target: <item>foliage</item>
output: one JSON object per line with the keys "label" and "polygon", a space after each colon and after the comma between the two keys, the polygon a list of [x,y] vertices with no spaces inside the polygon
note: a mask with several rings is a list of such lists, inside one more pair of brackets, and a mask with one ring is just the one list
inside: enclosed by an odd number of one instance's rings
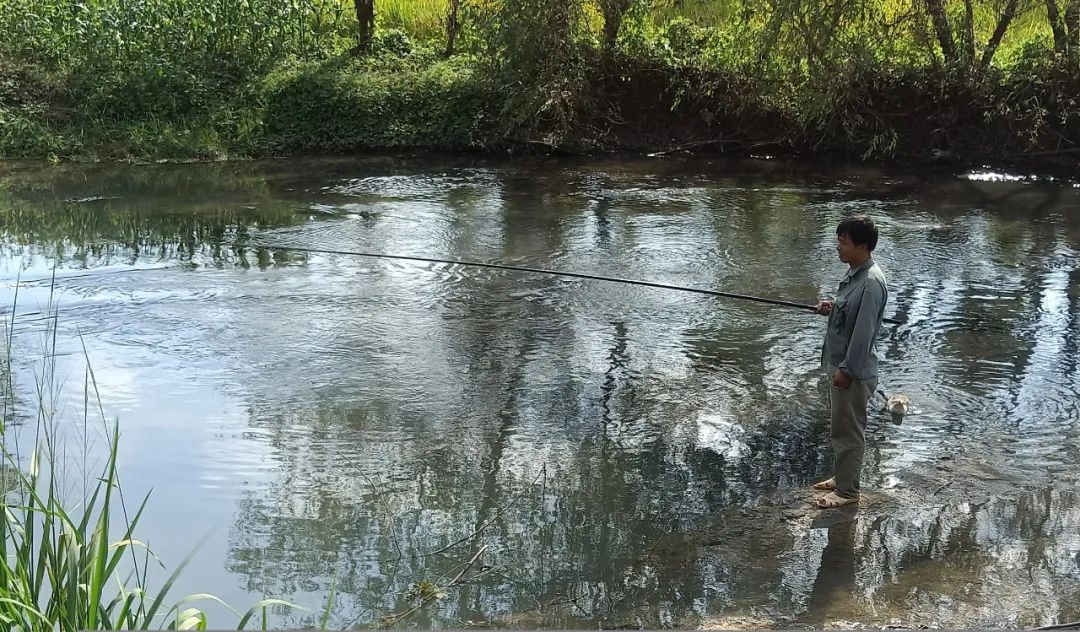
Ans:
{"label": "foliage", "polygon": [[[435,147],[465,149],[478,144],[491,116],[490,105],[494,99],[487,82],[477,77],[479,69],[469,58],[459,57],[448,60],[427,59],[422,64],[410,56],[405,58],[389,57],[338,60],[333,62],[300,64],[274,74],[266,81],[262,98],[264,102],[264,144],[274,152],[324,150],[337,151],[400,147]],[[395,48],[401,43],[395,39],[389,46]]]}
{"label": "foliage", "polygon": [[482,58],[503,97],[498,119],[501,133],[512,136],[519,131],[528,136],[538,135],[551,143],[558,143],[572,131],[587,92],[591,54],[595,42],[586,22],[584,8],[578,0],[504,0],[493,9],[472,14],[486,35]]}
{"label": "foliage", "polygon": [[0,155],[155,159],[165,157],[217,158],[289,151],[347,150],[416,146],[452,149],[499,146],[506,142],[562,146],[661,146],[725,136],[771,142],[778,133],[792,151],[835,152],[869,158],[911,156],[930,145],[987,155],[1058,147],[1062,137],[1073,143],[1069,91],[1080,62],[1080,0],[458,0],[453,57],[447,58],[451,0],[375,0],[376,31],[371,46],[358,55],[353,0],[91,0],[73,5],[65,0],[0,0],[0,25],[9,35],[0,44]]}

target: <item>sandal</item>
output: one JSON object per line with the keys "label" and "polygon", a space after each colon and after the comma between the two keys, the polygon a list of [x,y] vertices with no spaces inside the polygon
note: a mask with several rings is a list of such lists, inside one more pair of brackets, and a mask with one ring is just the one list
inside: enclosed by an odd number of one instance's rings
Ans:
{"label": "sandal", "polygon": [[817,483],[812,485],[813,489],[825,491],[831,491],[835,490],[835,478],[831,478]]}
{"label": "sandal", "polygon": [[858,497],[854,498],[847,498],[839,495],[834,492],[830,492],[817,500],[815,504],[817,508],[822,509],[836,508],[845,505],[859,502]]}

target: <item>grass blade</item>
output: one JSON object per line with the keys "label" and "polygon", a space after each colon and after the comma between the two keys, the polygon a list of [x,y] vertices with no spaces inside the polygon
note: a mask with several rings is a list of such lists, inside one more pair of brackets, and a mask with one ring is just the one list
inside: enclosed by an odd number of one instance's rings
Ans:
{"label": "grass blade", "polygon": [[330,590],[320,623],[319,629],[325,630],[328,622],[335,596],[336,585],[338,576],[337,570],[335,570],[331,584]]}
{"label": "grass blade", "polygon": [[[306,610],[306,609],[286,601],[277,599],[264,599],[252,606],[240,621],[236,630],[243,630],[254,615],[261,610],[265,610],[266,606],[277,605],[281,605],[300,610]],[[264,613],[264,627],[265,625],[265,611]]]}

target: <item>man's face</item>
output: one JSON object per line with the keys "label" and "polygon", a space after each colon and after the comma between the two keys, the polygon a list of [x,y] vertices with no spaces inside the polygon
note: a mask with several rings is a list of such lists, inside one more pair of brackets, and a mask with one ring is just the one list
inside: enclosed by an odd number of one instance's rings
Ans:
{"label": "man's face", "polygon": [[849,265],[858,260],[857,255],[859,249],[865,247],[856,246],[847,234],[842,234],[837,237],[837,251],[840,261]]}

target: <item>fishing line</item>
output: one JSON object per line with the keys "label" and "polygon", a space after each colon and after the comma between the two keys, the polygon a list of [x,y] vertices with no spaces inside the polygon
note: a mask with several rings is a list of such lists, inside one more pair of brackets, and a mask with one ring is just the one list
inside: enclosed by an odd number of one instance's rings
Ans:
{"label": "fishing line", "polygon": [[[816,306],[790,301],[736,293],[667,284],[640,280],[611,277],[590,274],[502,264],[443,259],[425,257],[354,251],[336,250],[262,244],[248,244],[252,246],[288,251],[321,254],[403,260],[498,269],[611,282],[687,292],[719,297],[750,301],[811,311],[816,311]],[[884,317],[883,322],[893,324],[903,324],[904,321]]]}

